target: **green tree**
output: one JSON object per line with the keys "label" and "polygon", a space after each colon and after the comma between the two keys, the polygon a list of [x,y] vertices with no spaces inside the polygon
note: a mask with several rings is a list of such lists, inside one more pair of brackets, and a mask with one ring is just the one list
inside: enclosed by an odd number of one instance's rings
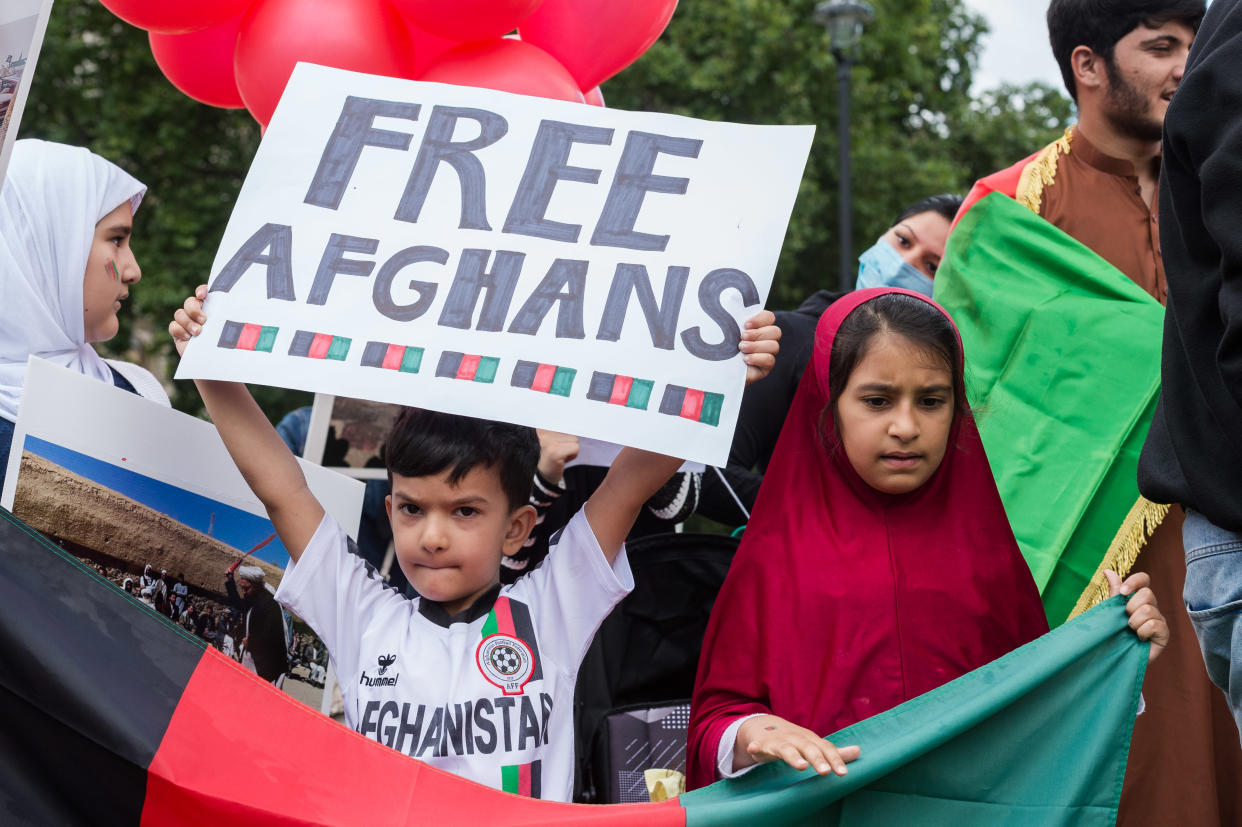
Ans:
{"label": "green tree", "polygon": [[[987,93],[972,103],[971,88],[986,23],[957,0],[873,0],[877,19],[866,29],[853,72],[852,144],[854,251],[869,247],[904,206],[924,196],[945,191],[964,192],[976,178],[1019,160],[1056,137],[1070,118],[1070,102],[1052,88],[1039,84]],[[838,283],[838,165],[836,73],[824,30],[811,19],[816,0],[683,0],[664,36],[635,65],[604,85],[609,106],[671,112],[709,119],[744,122],[819,125],[781,257],[770,305],[793,306],[812,290]]]}

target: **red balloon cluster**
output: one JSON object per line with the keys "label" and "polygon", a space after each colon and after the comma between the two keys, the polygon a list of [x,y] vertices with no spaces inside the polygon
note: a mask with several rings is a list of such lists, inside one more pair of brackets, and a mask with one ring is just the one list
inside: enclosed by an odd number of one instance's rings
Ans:
{"label": "red balloon cluster", "polygon": [[373,74],[481,87],[603,106],[599,84],[633,63],[661,35],[677,6],[674,0],[350,0],[100,0],[118,17],[148,31],[152,52],[163,73],[181,92],[203,103],[226,108],[246,108],[266,126],[296,62],[304,61]]}

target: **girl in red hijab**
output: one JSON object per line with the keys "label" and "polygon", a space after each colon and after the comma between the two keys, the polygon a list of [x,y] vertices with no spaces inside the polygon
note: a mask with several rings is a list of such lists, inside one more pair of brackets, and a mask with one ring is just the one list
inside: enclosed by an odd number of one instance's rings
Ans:
{"label": "girl in red hijab", "polygon": [[[835,748],[822,736],[891,708],[989,662],[1049,631],[1039,593],[1012,534],[964,394],[961,340],[947,314],[930,299],[906,290],[871,289],[857,291],[832,304],[818,323],[815,348],[784,425],[746,533],[713,610],[702,652],[692,704],[688,751],[689,786],[700,787],[764,761],[783,760],[796,768],[845,774],[845,763],[858,757],[858,747]],[[1133,592],[1131,625],[1146,639],[1167,640],[1167,629],[1145,587],[1147,575],[1134,575],[1119,591]]]}

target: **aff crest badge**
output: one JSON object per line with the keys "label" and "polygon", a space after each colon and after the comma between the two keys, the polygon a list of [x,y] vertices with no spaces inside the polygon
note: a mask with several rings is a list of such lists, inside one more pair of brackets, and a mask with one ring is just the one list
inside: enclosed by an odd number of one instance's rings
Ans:
{"label": "aff crest badge", "polygon": [[497,633],[484,638],[476,648],[476,662],[480,671],[488,682],[501,689],[504,695],[521,695],[525,684],[529,681],[534,669],[534,656],[530,646],[520,639],[509,635]]}

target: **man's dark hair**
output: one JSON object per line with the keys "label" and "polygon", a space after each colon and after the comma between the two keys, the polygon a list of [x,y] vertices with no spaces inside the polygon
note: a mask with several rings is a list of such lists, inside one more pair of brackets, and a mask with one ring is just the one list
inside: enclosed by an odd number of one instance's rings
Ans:
{"label": "man's dark hair", "polygon": [[1172,21],[1183,21],[1196,31],[1206,11],[1206,0],[1051,0],[1046,16],[1052,50],[1071,98],[1078,100],[1071,59],[1072,52],[1079,46],[1084,46],[1111,63],[1116,43],[1140,25],[1155,28]]}
{"label": "man's dark hair", "polygon": [[951,193],[943,193],[922,198],[905,208],[892,223],[890,227],[894,226],[911,217],[926,212],[936,212],[950,222],[953,221],[964,200],[962,196]]}
{"label": "man's dark hair", "polygon": [[406,408],[398,417],[386,441],[385,458],[390,483],[393,474],[408,477],[433,476],[450,470],[448,481],[455,485],[476,467],[494,468],[512,510],[528,503],[540,452],[538,439],[533,428],[416,408]]}

